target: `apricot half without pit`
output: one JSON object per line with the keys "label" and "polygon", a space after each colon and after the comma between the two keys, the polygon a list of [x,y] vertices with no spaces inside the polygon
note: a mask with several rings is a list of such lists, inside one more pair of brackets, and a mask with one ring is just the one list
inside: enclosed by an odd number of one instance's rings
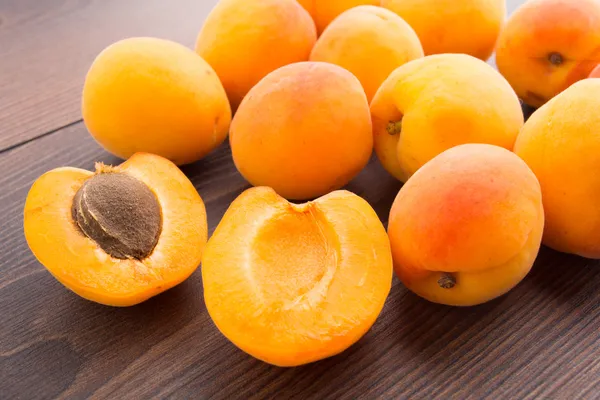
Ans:
{"label": "apricot half without pit", "polygon": [[203,260],[202,273],[205,299],[208,312],[220,331],[240,349],[261,360],[279,366],[295,366],[319,360],[342,352],[360,339],[372,326],[382,309],[391,287],[392,275],[392,261],[389,241],[384,228],[376,213],[364,199],[345,191],[336,191],[306,204],[291,204],[270,188],[256,187],[243,193],[233,202],[208,243]]}
{"label": "apricot half without pit", "polygon": [[184,281],[198,267],[207,237],[207,222],[204,204],[191,182],[172,162],[155,155],[138,153],[116,168],[97,164],[95,173],[77,168],[59,168],[43,174],[33,185],[26,200],[24,215],[24,230],[27,241],[36,258],[65,286],[84,298],[106,305],[127,306],[139,303]]}

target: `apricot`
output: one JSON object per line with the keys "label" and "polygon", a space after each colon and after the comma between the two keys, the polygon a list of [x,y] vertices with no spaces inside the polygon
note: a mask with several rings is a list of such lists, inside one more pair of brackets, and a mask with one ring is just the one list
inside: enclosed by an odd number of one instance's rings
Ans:
{"label": "apricot", "polygon": [[547,222],[544,237],[545,244],[559,251],[594,259],[600,259],[600,179],[598,173],[600,169],[600,119],[597,114],[600,103],[600,79],[586,79],[575,84],[551,100],[533,114],[525,125],[516,142],[515,151],[531,168],[537,176],[541,185]]}
{"label": "apricot", "polygon": [[197,38],[196,50],[216,71],[226,90],[233,109],[236,110],[243,98],[253,86],[269,73],[280,67],[296,62],[307,61],[316,40],[316,29],[310,15],[294,0],[262,0],[258,1],[236,0],[220,0],[207,18]]}
{"label": "apricot", "polygon": [[470,143],[488,143],[512,150],[518,133],[525,121],[519,100],[506,80],[488,64],[471,56],[459,54],[447,54],[430,56],[409,62],[395,70],[383,84],[376,94],[371,104],[376,152],[383,165],[393,176],[404,182],[423,165],[437,155],[456,145]]}
{"label": "apricot", "polygon": [[531,0],[522,5],[509,19],[498,41],[496,60],[500,72],[506,77],[522,100],[533,107],[538,107],[579,80],[586,78],[600,61],[600,3],[596,0]]}
{"label": "apricot", "polygon": [[371,155],[373,146],[372,129],[367,99],[359,80],[346,70],[333,64],[318,62],[304,62],[283,67],[268,75],[252,89],[241,105],[232,122],[230,140],[234,163],[241,173],[253,186],[268,186],[273,188],[281,195],[290,199],[312,199],[344,186],[365,167]]}
{"label": "apricot", "polygon": [[98,55],[86,76],[82,99],[82,111],[85,125],[96,141],[108,151],[121,158],[127,159],[137,152],[147,152],[165,157],[177,164],[186,164],[199,160],[217,147],[225,140],[231,120],[231,111],[224,88],[212,68],[200,57],[191,50],[177,43],[154,38],[130,38],[118,42],[108,47]]}
{"label": "apricot", "polygon": [[414,30],[401,18],[392,12],[383,8],[374,6],[359,6],[343,13],[331,23],[318,40],[310,56],[310,60],[328,62],[341,66],[353,73],[360,81],[370,102],[379,87],[394,70],[407,62],[424,56],[422,47]]}
{"label": "apricot", "polygon": [[310,14],[312,16],[317,28],[319,36],[334,19],[345,11],[358,6],[365,5],[371,5],[376,6],[380,5],[380,0],[297,0]]}
{"label": "apricot", "polygon": [[513,153],[500,147],[484,144],[467,144],[455,147],[441,154],[422,167],[401,189],[391,209],[388,231],[392,249],[395,270],[398,276],[411,291],[432,302],[457,306],[469,306],[486,302],[504,294],[520,282],[529,273],[540,248],[544,224],[544,217],[540,185],[532,171]]}
{"label": "apricot", "polygon": [[593,69],[589,76],[589,78],[600,78],[600,65],[599,65]]}
{"label": "apricot", "polygon": [[265,186],[247,190],[232,203],[208,243],[203,259],[202,275],[207,309],[216,326],[233,344],[254,357],[274,365],[290,367],[308,363],[338,354],[359,340],[371,327],[380,313],[391,288],[392,274],[392,260],[389,242],[385,230],[376,213],[366,201],[350,192],[336,191],[309,203],[299,205],[290,203]]}
{"label": "apricot", "polygon": [[465,53],[484,60],[488,59],[492,54],[499,34],[505,20],[506,8],[506,0],[382,0],[380,5],[395,12],[405,20],[413,27],[420,39],[426,55],[445,53]]}
{"label": "apricot", "polygon": [[59,282],[83,298],[106,305],[119,306],[135,305],[184,281],[198,267],[207,238],[207,220],[204,204],[191,182],[173,163],[159,156],[142,153],[138,153],[116,168],[97,163],[95,172],[74,168],[58,168],[43,174],[33,185],[28,194],[24,210],[24,233],[29,246],[36,257]]}

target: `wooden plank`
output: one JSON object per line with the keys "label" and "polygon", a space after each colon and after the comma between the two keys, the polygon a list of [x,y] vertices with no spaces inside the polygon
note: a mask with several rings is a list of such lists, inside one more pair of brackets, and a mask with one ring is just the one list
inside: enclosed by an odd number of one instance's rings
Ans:
{"label": "wooden plank", "polygon": [[[0,397],[36,399],[55,398],[165,398],[337,398],[483,398],[595,398],[600,392],[600,290],[600,263],[564,255],[544,249],[532,274],[511,293],[484,306],[460,309],[431,304],[410,293],[396,280],[384,311],[372,330],[357,344],[339,356],[307,366],[290,369],[273,368],[246,355],[229,343],[214,327],[203,304],[201,275],[198,271],[184,284],[139,306],[125,309],[108,308],[80,299],[57,283],[29,252],[22,233],[22,208],[28,189],[35,178],[51,168],[68,165],[92,169],[95,160],[111,163],[119,162],[102,151],[86,133],[82,124],[78,124],[0,155],[0,216],[0,309],[3,317],[0,326]],[[206,202],[211,232],[234,197],[247,187],[232,165],[227,144],[206,159],[185,169]],[[384,221],[399,187],[375,161],[348,187],[368,200]]]}
{"label": "wooden plank", "polygon": [[105,47],[115,41],[132,36],[154,36],[174,40],[192,47],[203,20],[217,0],[179,0],[173,1],[153,0],[4,0],[0,2],[0,151],[81,119],[80,96],[86,72],[96,55]]}

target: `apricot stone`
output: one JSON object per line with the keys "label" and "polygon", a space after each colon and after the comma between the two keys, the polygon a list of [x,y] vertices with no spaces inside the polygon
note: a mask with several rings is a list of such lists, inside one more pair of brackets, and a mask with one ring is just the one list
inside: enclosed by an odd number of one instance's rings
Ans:
{"label": "apricot stone", "polygon": [[386,78],[398,67],[410,61],[424,56],[422,47],[417,36],[412,28],[401,18],[392,12],[383,8],[374,6],[358,6],[343,13],[331,23],[317,42],[311,54],[310,60],[328,62],[338,65],[352,72],[360,81],[370,101]]}
{"label": "apricot stone", "polygon": [[364,199],[345,191],[336,191],[309,203],[298,205],[289,203],[269,188],[261,187],[247,190],[232,203],[209,241],[203,258],[202,275],[207,310],[219,330],[240,349],[261,360],[279,366],[295,366],[308,363],[338,354],[359,340],[371,327],[380,313],[390,290],[393,272],[390,245],[385,230],[376,213]]}
{"label": "apricot stone", "polygon": [[230,140],[234,163],[241,173],[253,186],[270,186],[287,199],[312,199],[344,186],[365,167],[371,155],[373,147],[372,129],[367,99],[358,79],[346,70],[333,64],[317,62],[304,62],[283,67],[270,74],[255,86],[244,100],[232,122]]}
{"label": "apricot stone", "polygon": [[187,164],[201,159],[225,140],[231,120],[231,111],[224,88],[212,68],[200,57],[191,50],[179,44],[165,40],[152,38],[131,38],[113,44],[100,53],[93,63],[86,77],[82,99],[82,111],[85,124],[92,136],[108,151],[125,160],[137,152],[146,152],[159,155],[179,164]]}
{"label": "apricot stone", "polygon": [[316,40],[316,29],[310,15],[294,0],[262,0],[258,1],[236,0],[220,0],[207,18],[197,38],[196,50],[216,71],[226,90],[233,109],[236,110],[247,92],[269,73],[280,67],[296,62],[307,61]]}
{"label": "apricot stone", "polygon": [[536,174],[541,184],[546,215],[545,244],[557,250],[595,259],[600,259],[600,172],[600,118],[597,113],[600,106],[600,79],[586,79],[575,84],[551,100],[533,114],[525,125],[516,142],[515,151],[531,168]]}
{"label": "apricot stone", "polygon": [[446,53],[465,53],[486,61],[491,56],[499,34],[505,20],[506,8],[506,0],[382,0],[380,5],[395,12],[405,20],[413,27],[420,39],[426,55]]}
{"label": "apricot stone", "polygon": [[518,133],[525,121],[519,100],[506,80],[490,66],[479,59],[464,54],[446,54],[430,56],[409,62],[395,70],[383,84],[376,94],[371,105],[376,152],[383,165],[393,176],[404,182],[423,165],[441,152],[459,144],[474,143],[485,143],[499,146],[512,150]]}
{"label": "apricot stone", "polygon": [[499,70],[507,79],[524,102],[534,107],[539,107],[574,83],[587,77],[600,61],[600,2],[596,0],[531,0],[522,5],[509,19],[499,39],[496,58]]}
{"label": "apricot stone", "polygon": [[334,19],[345,11],[358,6],[365,5],[369,5],[380,6],[380,0],[297,0],[310,14],[313,18],[317,28],[319,36]]}
{"label": "apricot stone", "polygon": [[207,236],[207,220],[203,202],[191,182],[172,162],[155,155],[138,153],[116,168],[97,164],[95,173],[75,168],[59,168],[45,173],[33,185],[27,197],[24,212],[24,230],[26,239],[33,253],[58,281],[82,297],[103,304],[115,306],[128,306],[137,304],[182,282],[193,273],[200,263]]}
{"label": "apricot stone", "polygon": [[391,209],[388,231],[392,249],[395,271],[404,284],[412,291],[430,301],[454,306],[468,306],[487,302],[507,292],[521,281],[529,272],[539,251],[544,227],[544,215],[540,185],[534,174],[520,158],[506,149],[486,144],[468,144],[455,147],[441,154],[422,167],[401,189]]}

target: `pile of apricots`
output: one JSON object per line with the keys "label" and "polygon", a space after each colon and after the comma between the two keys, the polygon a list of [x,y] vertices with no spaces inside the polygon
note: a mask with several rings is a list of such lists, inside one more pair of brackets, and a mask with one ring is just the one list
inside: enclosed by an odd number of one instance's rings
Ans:
{"label": "pile of apricots", "polygon": [[[65,167],[47,172],[32,185],[24,209],[24,234],[33,253],[58,281],[85,299],[112,306],[133,306],[184,281],[201,265],[205,305],[217,328],[240,349],[259,359],[278,366],[296,366],[339,354],[357,341],[373,326],[391,290],[393,271],[408,289],[431,302],[457,306],[474,306],[506,294],[530,272],[542,243],[559,251],[600,260],[600,113],[600,0],[529,0],[507,20],[504,0],[220,0],[201,27],[194,50],[157,38],[129,38],[110,45],[96,57],[85,79],[82,97],[82,117],[91,135],[107,151],[127,161],[115,167],[97,163],[95,172]],[[236,168],[253,187],[234,200],[209,240],[204,201],[178,166],[200,160],[228,139]],[[374,151],[387,171],[404,183],[391,208],[387,230],[365,199],[341,189],[365,167]],[[519,100],[538,108],[526,123]],[[498,71],[485,62],[495,52]]]}

